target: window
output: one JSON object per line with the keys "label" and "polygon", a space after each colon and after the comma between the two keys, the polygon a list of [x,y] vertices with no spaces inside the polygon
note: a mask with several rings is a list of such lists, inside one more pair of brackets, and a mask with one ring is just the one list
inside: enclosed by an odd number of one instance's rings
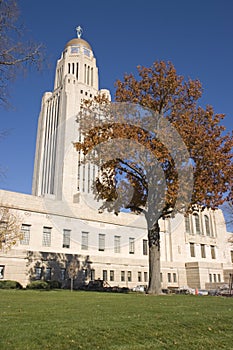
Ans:
{"label": "window", "polygon": [[205,227],[207,237],[208,236],[210,236],[210,228],[209,217],[206,215],[204,215]]}
{"label": "window", "polygon": [[116,253],[120,253],[120,238],[122,237],[118,236],[114,236],[114,252]]}
{"label": "window", "polygon": [[3,279],[4,277],[4,270],[5,266],[4,265],[0,265],[0,279]]}
{"label": "window", "polygon": [[146,272],[144,272],[144,282],[147,282],[148,280],[148,273]]}
{"label": "window", "polygon": [[177,281],[177,277],[176,273],[173,273],[173,282],[176,283]]}
{"label": "window", "polygon": [[194,215],[195,225],[196,230],[196,234],[200,234],[200,221],[199,216],[196,212]]}
{"label": "window", "polygon": [[90,274],[90,278],[91,280],[95,280],[95,270],[93,269],[91,269]]}
{"label": "window", "polygon": [[171,283],[171,273],[168,273],[167,275],[168,283]]}
{"label": "window", "polygon": [[51,228],[49,227],[43,227],[43,233],[42,244],[43,246],[47,246],[50,247],[51,245]]}
{"label": "window", "polygon": [[83,50],[84,54],[89,57],[90,57],[90,50],[88,50],[88,49],[84,47]]}
{"label": "window", "polygon": [[45,271],[45,280],[47,281],[51,280],[51,268],[46,268]]}
{"label": "window", "polygon": [[105,249],[105,234],[99,234],[99,251],[104,251]]}
{"label": "window", "polygon": [[129,252],[130,254],[134,254],[135,250],[135,239],[133,238],[129,238]]}
{"label": "window", "polygon": [[131,282],[132,280],[132,272],[130,271],[129,270],[127,274],[128,278],[128,282]]}
{"label": "window", "polygon": [[231,261],[233,264],[233,251],[231,251]]}
{"label": "window", "polygon": [[215,248],[215,246],[210,246],[211,250],[211,257],[212,259],[216,259]]}
{"label": "window", "polygon": [[110,281],[114,281],[114,271],[112,270],[110,270]]}
{"label": "window", "polygon": [[216,274],[213,274],[215,284],[217,281]]}
{"label": "window", "polygon": [[65,268],[61,268],[60,273],[60,277],[63,282],[65,279],[66,273],[66,269]]}
{"label": "window", "polygon": [[35,278],[36,280],[40,280],[42,275],[42,268],[40,267],[36,267],[35,270]]}
{"label": "window", "polygon": [[64,229],[63,232],[63,248],[70,248],[70,240],[71,230]]}
{"label": "window", "polygon": [[125,271],[121,271],[121,282],[124,282],[125,280]]}
{"label": "window", "polygon": [[201,256],[202,258],[206,258],[205,245],[203,244],[201,244]]}
{"label": "window", "polygon": [[185,229],[186,233],[191,233],[190,226],[190,220],[189,215],[186,215],[185,218]]}
{"label": "window", "polygon": [[72,54],[77,53],[79,53],[79,46],[71,46],[71,52]]}
{"label": "window", "polygon": [[81,249],[84,250],[88,250],[88,232],[82,232],[82,236]]}
{"label": "window", "polygon": [[212,274],[209,274],[209,282],[212,283]]}
{"label": "window", "polygon": [[145,239],[143,239],[143,255],[148,255],[148,241]]}
{"label": "window", "polygon": [[106,281],[107,281],[107,270],[103,270],[103,280]]}
{"label": "window", "polygon": [[22,236],[20,242],[21,245],[29,245],[30,237],[30,225],[22,224],[21,229]]}
{"label": "window", "polygon": [[142,274],[139,270],[138,275],[138,282],[141,282],[142,280]]}
{"label": "window", "polygon": [[218,274],[218,282],[221,282],[221,276],[222,275]]}
{"label": "window", "polygon": [[191,257],[195,257],[195,248],[194,243],[190,243],[190,253]]}

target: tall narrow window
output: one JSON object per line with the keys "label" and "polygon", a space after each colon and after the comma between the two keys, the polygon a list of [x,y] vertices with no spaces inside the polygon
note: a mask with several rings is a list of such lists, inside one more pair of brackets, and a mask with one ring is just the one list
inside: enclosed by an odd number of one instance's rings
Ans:
{"label": "tall narrow window", "polygon": [[171,283],[171,273],[168,273],[167,275],[168,283]]}
{"label": "tall narrow window", "polygon": [[76,78],[78,81],[79,75],[79,63],[76,63]]}
{"label": "tall narrow window", "polygon": [[114,281],[114,271],[112,270],[110,270],[110,281]]}
{"label": "tall narrow window", "polygon": [[195,226],[196,230],[196,234],[200,234],[200,219],[198,214],[196,213],[194,214]]}
{"label": "tall narrow window", "polygon": [[20,240],[20,244],[23,245],[29,245],[30,237],[30,227],[31,227],[30,225],[22,224],[21,229],[22,236]]}
{"label": "tall narrow window", "polygon": [[212,259],[216,259],[215,248],[215,246],[210,246],[211,250],[211,257]]}
{"label": "tall narrow window", "polygon": [[36,267],[35,270],[35,278],[36,280],[40,280],[42,276],[42,268],[40,267]]}
{"label": "tall narrow window", "polygon": [[89,86],[90,76],[90,66],[88,66],[87,69],[87,83]]}
{"label": "tall narrow window", "polygon": [[120,236],[114,236],[114,252],[116,253],[120,253]]}
{"label": "tall narrow window", "polygon": [[129,270],[127,274],[128,278],[128,282],[131,282],[132,280],[132,272],[130,271]]}
{"label": "tall narrow window", "polygon": [[142,282],[142,274],[140,270],[138,273],[138,282]]}
{"label": "tall narrow window", "polygon": [[201,256],[202,258],[206,258],[205,245],[203,244],[201,244]]}
{"label": "tall narrow window", "polygon": [[212,274],[209,274],[209,282],[212,283]]}
{"label": "tall narrow window", "polygon": [[93,86],[93,68],[91,68],[91,86]]}
{"label": "tall narrow window", "polygon": [[190,243],[190,253],[191,257],[195,257],[195,247],[194,243]]}
{"label": "tall narrow window", "polygon": [[121,282],[124,282],[125,280],[125,271],[121,271]]}
{"label": "tall narrow window", "polygon": [[190,233],[189,234],[191,233],[190,224],[190,220],[189,215],[188,213],[185,217],[185,229],[186,233]]}
{"label": "tall narrow window", "polygon": [[173,282],[176,283],[177,281],[177,277],[176,273],[173,273]]}
{"label": "tall narrow window", "polygon": [[87,67],[85,63],[84,68],[84,83],[86,83],[87,69],[86,70]]}
{"label": "tall narrow window", "polygon": [[46,281],[50,281],[51,279],[51,268],[46,268],[45,271],[45,279]]}
{"label": "tall narrow window", "polygon": [[70,63],[68,63],[68,74],[70,74]]}
{"label": "tall narrow window", "polygon": [[148,273],[146,272],[144,272],[144,282],[147,282],[148,280]]}
{"label": "tall narrow window", "polygon": [[135,250],[135,239],[133,238],[129,238],[129,252],[130,254],[134,254]]}
{"label": "tall narrow window", "polygon": [[206,214],[204,217],[205,223],[205,228],[207,237],[208,236],[210,236],[210,225],[209,218]]}
{"label": "tall narrow window", "polygon": [[81,247],[82,250],[88,250],[88,232],[82,232],[82,236]]}
{"label": "tall narrow window", "polygon": [[148,241],[145,239],[143,239],[143,255],[148,255]]}
{"label": "tall narrow window", "polygon": [[231,261],[233,264],[233,251],[231,251]]}
{"label": "tall narrow window", "polygon": [[61,268],[60,273],[60,277],[62,281],[64,281],[66,276],[66,269],[65,268]]}
{"label": "tall narrow window", "polygon": [[99,234],[99,251],[104,251],[105,249],[105,234]]}
{"label": "tall narrow window", "polygon": [[91,280],[95,280],[95,270],[93,269],[91,269],[90,274],[90,278]]}
{"label": "tall narrow window", "polygon": [[43,246],[47,246],[50,247],[51,245],[51,227],[43,227],[43,233],[42,244]]}
{"label": "tall narrow window", "polygon": [[107,270],[103,270],[103,280],[106,281],[107,281]]}
{"label": "tall narrow window", "polygon": [[71,230],[64,229],[63,232],[63,248],[70,248],[70,240]]}

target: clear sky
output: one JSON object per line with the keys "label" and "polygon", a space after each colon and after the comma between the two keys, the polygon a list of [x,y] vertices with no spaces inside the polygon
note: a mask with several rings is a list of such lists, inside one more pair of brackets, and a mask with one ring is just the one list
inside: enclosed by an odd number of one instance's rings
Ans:
{"label": "clear sky", "polygon": [[116,1],[104,0],[42,0],[38,1],[26,0],[19,0],[19,6],[21,10],[21,20],[28,29],[27,38],[31,37],[45,45],[49,67],[40,72],[30,70],[26,76],[20,75],[14,83],[10,85],[11,101],[14,108],[10,110],[0,109],[1,125],[1,130],[8,130],[9,134],[0,143],[0,165],[6,169],[6,177],[0,184],[0,188],[18,192],[31,193],[31,189],[38,117],[39,116],[41,99],[44,92],[53,90],[56,62],[68,41],[76,36],[75,28],[80,24],[83,28],[83,38],[91,44],[99,67],[100,88],[109,88],[114,96],[114,83],[117,78],[122,79],[124,73],[136,73],[136,65],[150,66],[155,60],[171,61],[175,66],[178,73],[186,77],[197,78],[202,82],[204,91],[200,105],[212,104],[216,113],[226,113],[224,123],[228,130],[232,130],[233,122],[233,0],[227,0],[158,0],[120,0]]}

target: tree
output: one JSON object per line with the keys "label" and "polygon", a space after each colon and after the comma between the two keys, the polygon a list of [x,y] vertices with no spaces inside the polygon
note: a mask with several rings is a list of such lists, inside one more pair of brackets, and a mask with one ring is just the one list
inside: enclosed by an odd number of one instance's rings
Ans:
{"label": "tree", "polygon": [[38,69],[42,61],[42,45],[34,42],[23,40],[23,35],[25,32],[25,28],[18,23],[19,15],[20,15],[17,1],[13,0],[0,0],[0,74],[0,105],[6,106],[9,102],[8,93],[8,86],[10,81],[14,79],[18,75],[20,71],[25,70],[29,64],[35,64]]}
{"label": "tree", "polygon": [[74,279],[76,278],[78,271],[78,265],[77,258],[73,257],[73,258],[68,267],[68,275],[71,280],[71,291],[73,291],[73,289]]}
{"label": "tree", "polygon": [[13,247],[22,236],[21,227],[21,221],[17,214],[12,213],[8,208],[7,208],[0,207],[0,250],[7,251]]}
{"label": "tree", "polygon": [[139,214],[144,212],[148,228],[149,260],[149,279],[148,294],[160,294],[160,234],[159,219],[174,215],[178,212],[185,213],[207,208],[215,209],[224,202],[226,193],[228,192],[232,175],[232,151],[233,142],[232,135],[224,133],[225,129],[220,123],[224,119],[224,114],[215,114],[213,108],[208,105],[205,109],[197,105],[202,93],[202,86],[198,80],[185,80],[183,76],[178,75],[172,63],[161,61],[155,62],[150,68],[138,67],[138,81],[133,74],[123,76],[123,81],[117,80],[116,85],[116,104],[112,104],[103,96],[98,96],[92,101],[84,101],[78,121],[84,137],[83,141],[75,144],[77,150],[82,150],[84,155],[100,166],[100,176],[95,180],[95,198],[103,200],[102,208],[117,213],[124,208]]}

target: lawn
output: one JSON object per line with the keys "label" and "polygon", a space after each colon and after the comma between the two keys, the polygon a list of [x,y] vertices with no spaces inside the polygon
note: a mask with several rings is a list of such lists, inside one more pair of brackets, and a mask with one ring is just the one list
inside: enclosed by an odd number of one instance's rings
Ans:
{"label": "lawn", "polygon": [[202,296],[168,295],[164,296],[150,296],[139,294],[123,294],[88,292],[71,292],[67,290],[43,291],[17,290],[0,290],[0,350],[40,350],[51,349],[56,350],[77,349],[93,350],[97,349],[106,350],[152,350],[159,349],[163,350],[170,349],[208,350],[233,349],[233,298]]}

